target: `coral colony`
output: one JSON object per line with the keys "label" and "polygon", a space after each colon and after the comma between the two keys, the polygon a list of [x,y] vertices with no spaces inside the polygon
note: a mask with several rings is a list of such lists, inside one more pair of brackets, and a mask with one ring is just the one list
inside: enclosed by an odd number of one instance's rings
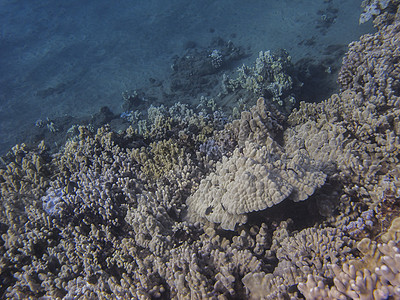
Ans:
{"label": "coral colony", "polygon": [[[50,155],[44,141],[34,148],[19,143],[4,157],[0,175],[1,193],[0,294],[5,299],[400,299],[400,293],[400,18],[398,1],[365,1],[362,21],[373,18],[378,32],[365,35],[350,44],[338,76],[340,92],[319,103],[300,102],[295,110],[292,86],[298,83],[287,73],[281,74],[291,59],[286,52],[276,55],[268,51],[261,52],[254,67],[241,67],[237,79],[224,78],[221,86],[225,94],[241,88],[254,93],[254,106],[236,108],[236,117],[225,115],[211,99],[202,98],[202,104],[195,108],[177,102],[172,107],[150,106],[144,115],[127,110],[120,116],[132,125],[116,133],[107,125],[92,131],[86,126],[77,126],[77,133],[56,153]],[[213,68],[220,68],[224,53],[215,48],[205,56]]]}

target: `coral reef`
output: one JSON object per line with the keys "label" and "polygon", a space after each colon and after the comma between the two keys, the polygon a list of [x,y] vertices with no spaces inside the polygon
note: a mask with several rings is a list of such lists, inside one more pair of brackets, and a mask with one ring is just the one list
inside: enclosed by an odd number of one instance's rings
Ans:
{"label": "coral reef", "polygon": [[[387,234],[388,236],[383,243],[378,243],[367,238],[365,238],[356,245],[361,254],[361,258],[350,260],[341,266],[335,263],[328,266],[331,271],[331,276],[322,276],[308,275],[306,283],[301,283],[297,286],[307,299],[387,299],[392,297],[395,299],[400,297],[400,292],[399,288],[400,284],[399,278],[400,270],[400,252],[398,235],[399,229],[399,217],[393,221],[393,223]],[[334,281],[332,288],[327,284],[328,278]]]}
{"label": "coral reef", "polygon": [[382,101],[387,102],[388,105],[395,106],[399,100],[399,75],[400,69],[399,62],[400,52],[399,48],[400,40],[399,34],[400,28],[399,22],[394,24],[387,26],[380,30],[380,34],[370,35],[372,34],[362,36],[360,41],[351,43],[348,51],[343,60],[343,64],[339,74],[338,81],[341,86],[342,90],[351,89],[357,93],[361,93],[364,98],[377,98],[368,100],[376,105],[383,105]]}
{"label": "coral reef", "polygon": [[299,110],[295,110],[287,120],[294,126],[285,132],[286,143],[293,149],[304,148],[309,153],[311,158],[329,168],[338,169],[339,175],[344,178],[346,192],[351,195],[356,195],[369,205],[376,206],[382,199],[382,195],[387,188],[383,183],[392,171],[399,168],[399,159],[400,141],[398,127],[400,108],[398,51],[400,40],[399,30],[400,22],[386,27],[374,35],[363,36],[359,42],[353,42],[343,61],[343,65],[338,80],[343,90],[339,95],[334,95],[329,99],[318,104],[301,104]]}
{"label": "coral reef", "polygon": [[186,99],[189,96],[199,97],[203,94],[205,90],[211,90],[217,87],[218,83],[218,78],[225,68],[225,71],[229,65],[245,56],[245,52],[242,48],[235,46],[232,41],[225,41],[220,38],[215,38],[208,47],[204,48],[196,47],[188,47],[183,56],[179,57],[175,57],[171,66],[172,72],[170,80],[166,85],[165,92],[175,97],[179,95],[184,95]]}
{"label": "coral reef", "polygon": [[[237,120],[223,114],[214,99],[203,97],[199,107],[178,103],[170,107],[153,105],[141,113],[128,111],[123,115],[131,124],[127,129],[116,132],[105,125],[94,131],[91,126],[75,126],[70,130],[73,135],[57,153],[50,153],[43,142],[33,149],[23,144],[14,147],[1,161],[0,177],[1,195],[0,226],[0,297],[14,299],[335,299],[399,299],[400,177],[400,104],[399,61],[400,23],[395,21],[391,25],[379,27],[378,33],[364,36],[349,46],[338,80],[342,90],[321,103],[303,103],[286,118],[264,98],[259,97],[255,105],[242,112]],[[279,77],[287,61],[262,53],[255,68],[246,70],[274,79],[265,81],[246,75],[255,91],[262,91],[283,100],[289,97],[293,82],[287,76]],[[204,52],[208,70],[222,69],[226,55],[223,47]],[[266,68],[268,62],[276,65],[277,74]],[[221,43],[234,55],[236,49]],[[105,120],[109,114],[104,108],[101,119]],[[146,102],[126,96],[128,100]]]}
{"label": "coral reef", "polygon": [[362,4],[362,7],[364,7],[364,11],[361,15],[359,21],[360,24],[364,23],[371,19],[372,17],[380,15],[382,11],[386,9],[388,7],[390,0],[364,0]]}
{"label": "coral reef", "polygon": [[292,72],[293,66],[289,55],[284,49],[275,53],[271,53],[270,51],[260,52],[254,67],[249,67],[244,65],[238,69],[238,77],[234,79],[225,78],[223,89],[227,92],[231,90],[235,90],[241,88],[245,89],[251,92],[256,96],[264,97],[270,101],[277,104],[278,107],[287,113],[294,107],[296,101],[293,95],[295,88],[300,86],[300,83],[293,77]]}
{"label": "coral reef", "polygon": [[249,111],[242,111],[240,119],[233,121],[229,129],[235,133],[239,146],[243,147],[246,141],[254,142],[262,146],[266,142],[268,137],[276,138],[277,136],[281,135],[283,130],[284,116],[271,105],[266,102],[264,98],[260,97],[257,101],[256,105],[252,107]]}
{"label": "coral reef", "polygon": [[247,293],[250,299],[284,299],[290,295],[293,299],[298,299],[297,290],[289,288],[299,282],[303,282],[309,277],[319,277],[333,275],[329,267],[331,263],[341,263],[353,257],[350,252],[352,245],[352,240],[346,237],[337,230],[332,228],[319,229],[313,228],[306,229],[290,237],[286,229],[283,227],[278,231],[283,230],[283,239],[278,236],[274,236],[274,243],[270,249],[277,249],[276,256],[279,261],[275,269],[272,273],[256,272],[252,272],[246,275],[242,280],[246,288]]}

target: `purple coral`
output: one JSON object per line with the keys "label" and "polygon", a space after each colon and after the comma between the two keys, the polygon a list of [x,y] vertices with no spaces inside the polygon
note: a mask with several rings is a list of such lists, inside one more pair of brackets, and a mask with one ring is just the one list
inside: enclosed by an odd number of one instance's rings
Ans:
{"label": "purple coral", "polygon": [[41,197],[41,199],[43,203],[43,208],[48,215],[55,216],[61,214],[63,203],[64,205],[65,201],[62,197],[63,197],[63,192],[61,188],[57,189],[56,189],[51,188],[47,191],[45,196]]}
{"label": "purple coral", "polygon": [[358,236],[359,235],[364,231],[372,228],[374,224],[373,219],[374,221],[374,212],[372,209],[368,209],[370,210],[365,211],[354,221],[352,221],[344,227],[344,230],[348,232],[350,234],[354,236]]}
{"label": "purple coral", "polygon": [[199,146],[199,151],[204,154],[211,159],[217,160],[221,158],[223,154],[221,148],[214,139],[209,139],[211,140],[208,140],[204,143]]}

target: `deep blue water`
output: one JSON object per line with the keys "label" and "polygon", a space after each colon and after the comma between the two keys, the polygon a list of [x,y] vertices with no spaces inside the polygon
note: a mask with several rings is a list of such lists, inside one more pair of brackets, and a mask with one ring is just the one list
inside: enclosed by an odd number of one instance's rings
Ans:
{"label": "deep blue water", "polygon": [[[0,155],[16,143],[20,132],[28,130],[39,119],[58,117],[66,114],[76,116],[92,114],[105,105],[115,112],[121,112],[122,91],[146,87],[150,77],[162,80],[169,74],[173,55],[182,55],[188,42],[192,41],[200,46],[207,46],[213,38],[220,37],[246,49],[250,56],[239,63],[252,64],[259,51],[281,48],[287,49],[295,61],[305,57],[322,58],[327,45],[347,44],[364,33],[373,31],[371,23],[358,26],[361,1],[337,0],[248,0],[200,0],[194,1],[172,0],[68,1],[20,1],[2,0],[0,7]],[[323,29],[319,26],[332,13],[335,19],[331,25]],[[299,43],[304,40],[313,40],[313,43]]]}

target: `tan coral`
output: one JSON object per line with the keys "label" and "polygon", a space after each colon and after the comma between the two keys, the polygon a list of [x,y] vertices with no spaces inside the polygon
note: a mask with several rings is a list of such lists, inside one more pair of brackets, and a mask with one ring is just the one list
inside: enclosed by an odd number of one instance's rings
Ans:
{"label": "tan coral", "polygon": [[216,171],[201,181],[199,188],[187,201],[189,208],[189,218],[195,219],[198,215],[214,223],[221,223],[221,228],[233,230],[236,224],[242,224],[246,222],[246,213],[263,210],[278,204],[291,195],[294,201],[303,201],[325,182],[326,175],[314,169],[312,162],[299,151],[290,155],[285,155],[280,147],[269,139],[269,145],[261,147],[247,141],[242,154],[237,148],[230,159],[224,157],[222,163],[217,164]]}
{"label": "tan coral", "polygon": [[276,108],[271,105],[262,97],[260,97],[255,105],[248,111],[242,111],[240,120],[234,120],[232,123],[232,130],[236,132],[239,146],[243,147],[246,141],[254,142],[258,144],[263,145],[270,137],[274,138],[283,128],[282,124],[284,119],[284,117]]}
{"label": "tan coral", "polygon": [[377,183],[389,179],[388,173],[400,166],[399,155],[400,139],[395,133],[395,123],[391,122],[400,112],[399,107],[388,105],[384,100],[381,104],[376,96],[372,97],[367,100],[363,99],[360,93],[356,93],[351,90],[346,90],[339,95],[333,96],[326,101],[312,106],[302,106],[302,111],[296,111],[289,117],[289,121],[297,125],[285,131],[284,137],[287,150],[304,149],[315,162],[330,175],[339,173],[345,183],[345,191],[351,194],[357,194],[372,206],[376,206],[382,199],[383,185]]}
{"label": "tan coral", "polygon": [[298,284],[299,289],[307,298],[314,299],[320,299],[327,296],[328,299],[346,299],[346,297],[354,299],[386,299],[391,297],[398,298],[400,295],[400,259],[399,236],[393,233],[397,231],[399,217],[392,222],[392,226],[387,235],[387,242],[380,244],[365,238],[358,243],[357,247],[361,253],[361,258],[358,258],[349,260],[341,266],[338,264],[333,264],[329,266],[332,272],[334,285],[330,289],[326,284],[323,277],[317,277],[309,274],[307,282]]}

